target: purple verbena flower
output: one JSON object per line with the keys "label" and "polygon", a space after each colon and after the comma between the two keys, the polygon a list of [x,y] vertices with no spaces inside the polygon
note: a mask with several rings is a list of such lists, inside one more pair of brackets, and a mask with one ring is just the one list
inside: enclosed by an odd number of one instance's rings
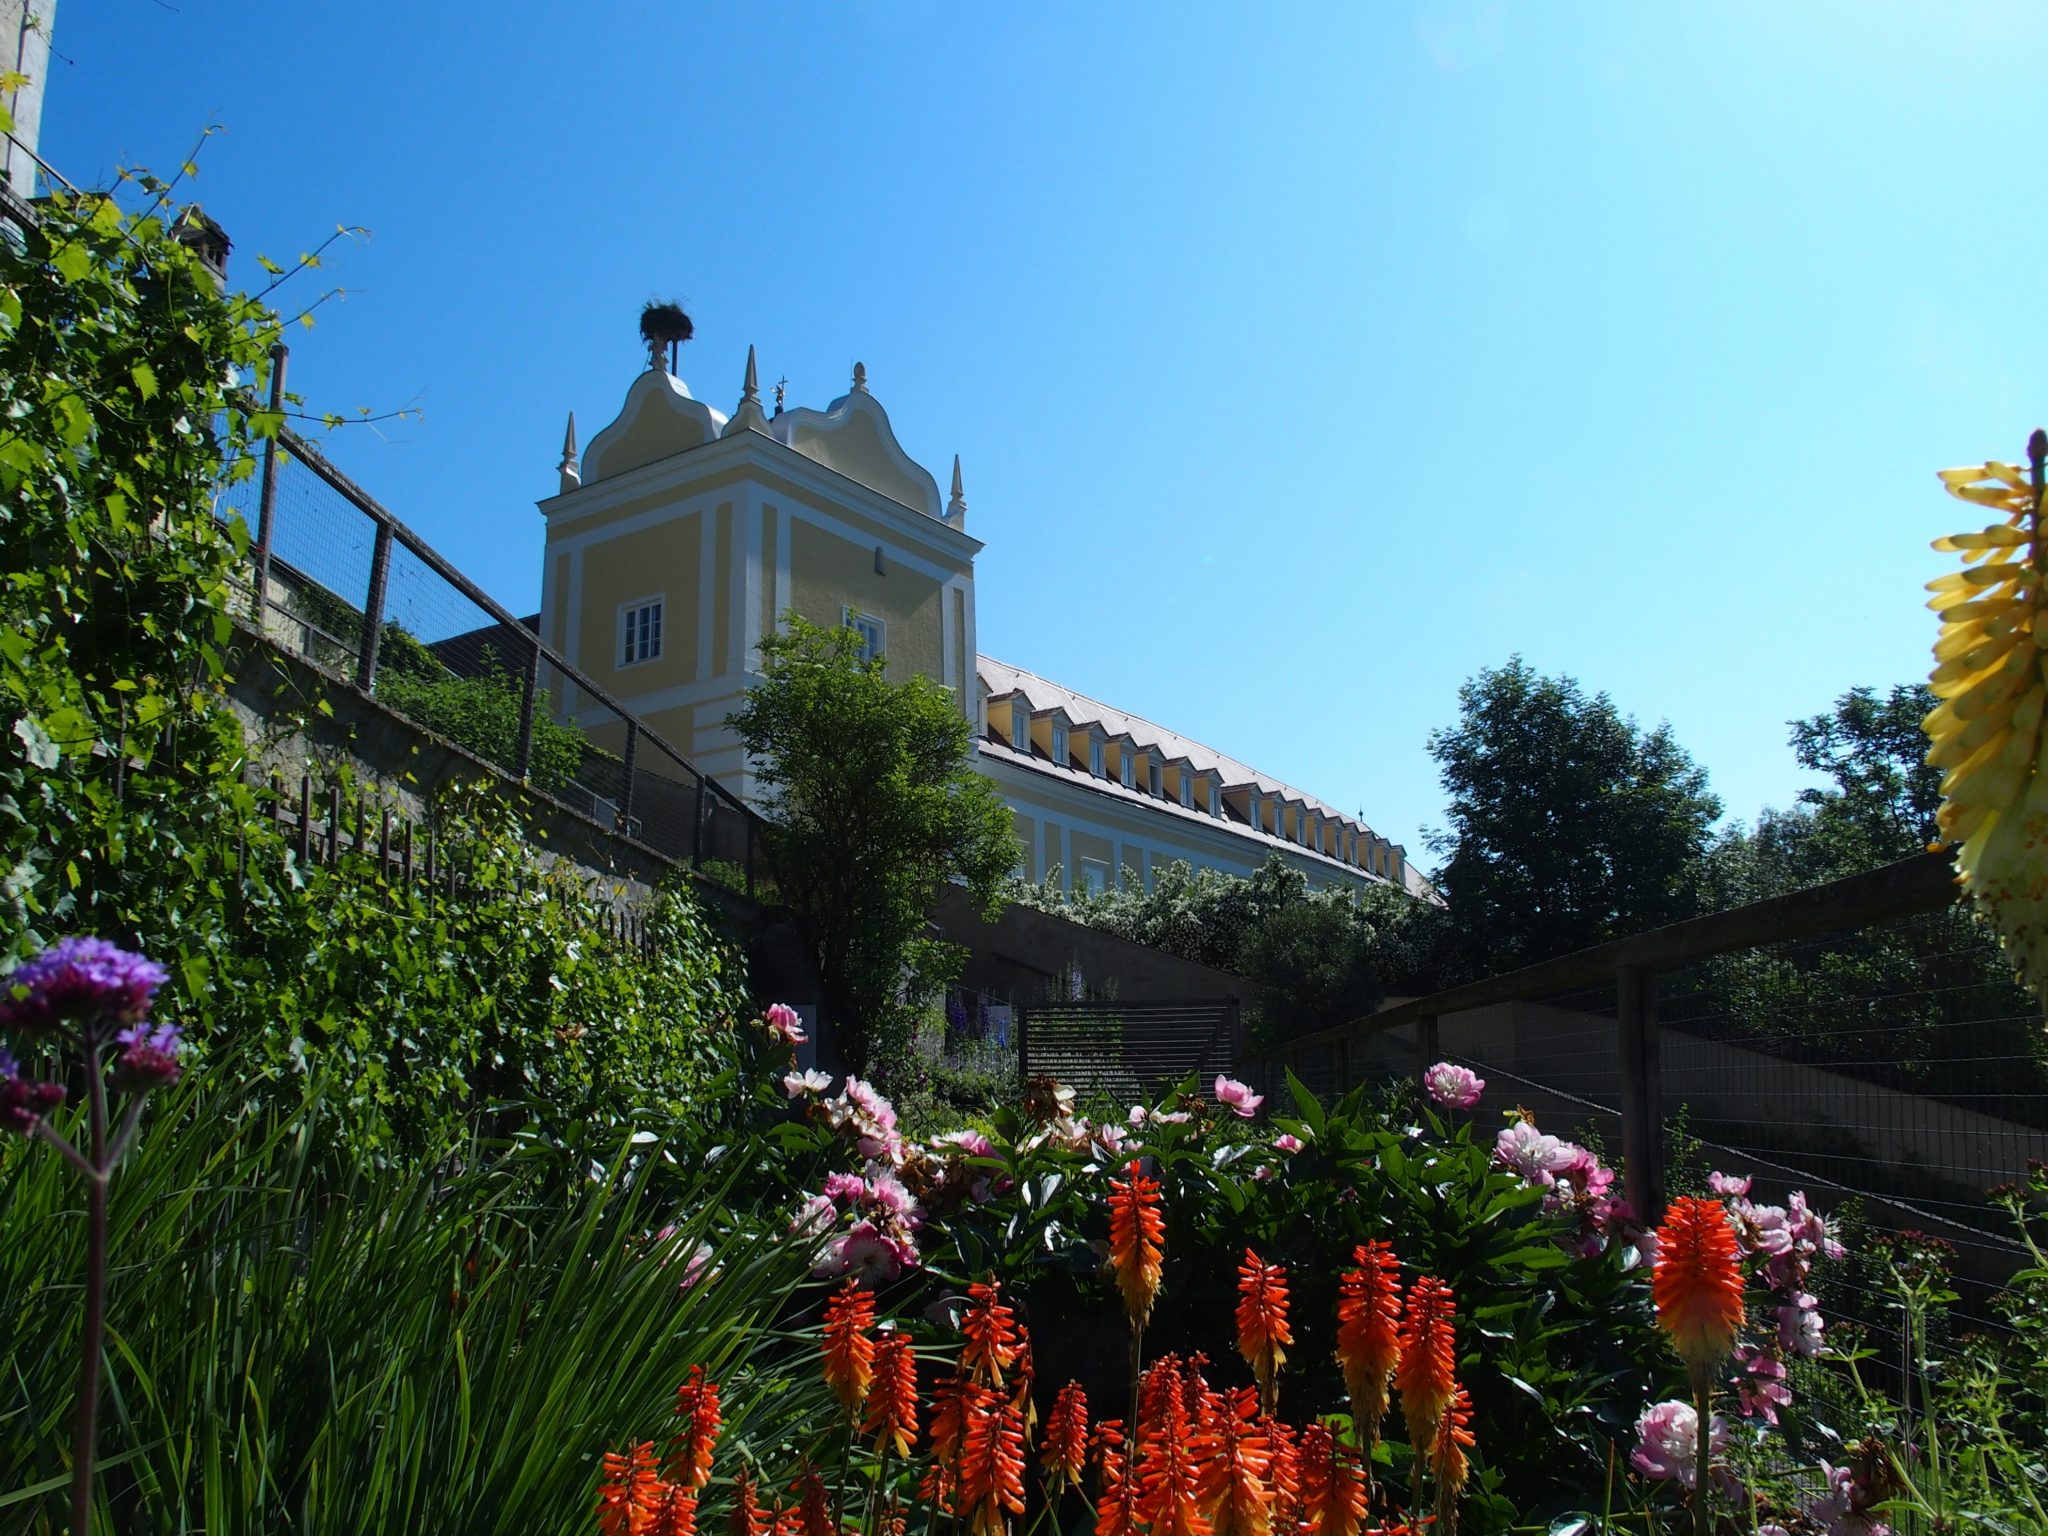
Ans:
{"label": "purple verbena flower", "polygon": [[16,968],[0,985],[0,1029],[45,1030],[76,1022],[93,1029],[109,1025],[132,1025],[143,1019],[168,972],[159,964],[141,955],[127,952],[107,941],[88,937],[67,937]]}
{"label": "purple verbena flower", "polygon": [[26,1135],[33,1133],[35,1125],[65,1100],[65,1090],[61,1085],[24,1079],[14,1058],[4,1050],[0,1050],[0,1130]]}
{"label": "purple verbena flower", "polygon": [[113,1064],[113,1080],[116,1088],[128,1092],[142,1092],[176,1083],[181,1073],[182,1040],[178,1026],[138,1024],[120,1032],[116,1038],[122,1049]]}

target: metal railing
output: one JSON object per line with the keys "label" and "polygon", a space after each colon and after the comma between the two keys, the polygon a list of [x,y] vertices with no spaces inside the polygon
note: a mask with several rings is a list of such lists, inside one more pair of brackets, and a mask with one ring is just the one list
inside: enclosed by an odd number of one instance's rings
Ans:
{"label": "metal railing", "polygon": [[[512,614],[298,434],[283,428],[265,447],[252,508],[232,504],[244,485],[228,501],[253,529],[245,617],[267,640],[357,687],[397,713],[483,757],[526,785],[679,866],[723,865],[723,880],[752,896],[763,856],[761,817],[536,633],[537,624]],[[275,348],[270,407],[282,405],[286,351]]]}
{"label": "metal railing", "polygon": [[1931,853],[1826,885],[1657,929],[1407,1002],[1270,1049],[1258,1064],[1271,1088],[1284,1067],[1317,1091],[1342,1091],[1369,1079],[1409,1079],[1438,1059],[1467,1064],[1488,1081],[1478,1114],[1529,1108],[1547,1128],[1619,1143],[1627,1199],[1649,1221],[1660,1216],[1674,1159],[1696,1180],[1706,1162],[1780,1192],[1801,1186],[1838,1207],[1854,1199],[1872,1226],[1930,1233],[1956,1249],[1958,1271],[1990,1286],[2009,1276],[2022,1255],[1996,1187],[2024,1180],[2030,1160],[2048,1160],[2048,1057],[2039,1005],[2015,983],[1988,930],[1962,905],[1948,859]]}

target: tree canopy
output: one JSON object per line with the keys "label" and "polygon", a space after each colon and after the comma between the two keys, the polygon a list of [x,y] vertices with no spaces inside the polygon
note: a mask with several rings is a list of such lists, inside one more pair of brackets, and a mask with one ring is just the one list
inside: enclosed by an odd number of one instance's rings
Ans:
{"label": "tree canopy", "polygon": [[759,646],[762,680],[730,718],[767,793],[767,852],[781,896],[802,922],[816,954],[825,1004],[853,1070],[888,1075],[913,1006],[958,973],[958,951],[925,935],[942,887],[957,879],[990,917],[1018,855],[1011,813],[991,783],[972,768],[971,727],[952,692],[921,675],[891,684],[879,657],[862,660],[862,637],[851,628],[823,629],[793,613]]}
{"label": "tree canopy", "polygon": [[1647,731],[1619,712],[1605,693],[1589,695],[1571,677],[1543,677],[1517,655],[1500,668],[1484,670],[1459,689],[1460,721],[1428,739],[1449,800],[1447,829],[1430,836],[1432,850],[1447,857],[1438,881],[1450,904],[1450,975],[1495,973],[1692,915],[1698,910],[1700,860],[1721,807],[1701,770],[1662,723]]}

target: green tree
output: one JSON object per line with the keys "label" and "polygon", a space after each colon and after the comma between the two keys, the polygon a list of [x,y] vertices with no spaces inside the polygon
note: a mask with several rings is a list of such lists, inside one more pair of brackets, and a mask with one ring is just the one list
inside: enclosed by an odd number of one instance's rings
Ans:
{"label": "green tree", "polygon": [[1447,830],[1431,835],[1430,848],[1447,858],[1437,882],[1449,901],[1453,940],[1445,962],[1454,973],[1482,974],[1506,970],[1692,915],[1698,910],[1701,858],[1721,806],[1700,769],[1663,724],[1645,732],[1604,694],[1589,695],[1570,677],[1546,678],[1517,656],[1498,669],[1484,670],[1460,688],[1460,722],[1428,739],[1449,799]]}
{"label": "green tree", "polygon": [[898,1060],[915,1007],[958,973],[959,951],[925,936],[942,887],[960,880],[983,911],[993,917],[1018,854],[1011,814],[993,786],[971,766],[971,728],[952,692],[919,675],[892,685],[879,658],[861,659],[862,637],[852,629],[819,628],[791,612],[783,631],[760,642],[761,682],[727,721],[738,732],[768,794],[766,849],[782,898],[804,925],[814,950],[827,1009],[852,1069],[888,1077]]}

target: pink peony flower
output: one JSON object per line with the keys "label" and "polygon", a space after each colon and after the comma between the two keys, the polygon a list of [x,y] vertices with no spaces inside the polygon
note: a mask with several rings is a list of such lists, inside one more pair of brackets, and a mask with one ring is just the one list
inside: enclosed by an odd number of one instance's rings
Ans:
{"label": "pink peony flower", "polygon": [[832,1273],[849,1277],[870,1288],[893,1281],[916,1262],[915,1250],[898,1240],[890,1238],[872,1223],[863,1220],[832,1245],[836,1266]]}
{"label": "pink peony flower", "polygon": [[1890,1536],[1890,1525],[1870,1510],[1883,1496],[1859,1479],[1851,1467],[1835,1467],[1824,1461],[1820,1464],[1826,1481],[1826,1493],[1807,1502],[1806,1513],[1827,1536]]}
{"label": "pink peony flower", "polygon": [[784,1044],[792,1046],[806,1042],[808,1038],[803,1028],[800,1015],[789,1005],[778,1003],[769,1006],[764,1015],[764,1023],[771,1037]]}
{"label": "pink peony flower", "polygon": [[858,1205],[868,1196],[868,1184],[862,1176],[844,1172],[834,1172],[827,1175],[822,1186],[821,1194],[828,1200]]}
{"label": "pink peony flower", "polygon": [[933,1150],[942,1155],[951,1152],[973,1157],[993,1157],[997,1154],[994,1146],[984,1134],[972,1129],[965,1129],[942,1134],[932,1139]]}
{"label": "pink peony flower", "polygon": [[1273,1139],[1273,1149],[1292,1155],[1304,1149],[1305,1143],[1298,1137],[1290,1133],[1285,1133]]}
{"label": "pink peony flower", "polygon": [[786,1094],[792,1100],[808,1095],[821,1095],[831,1084],[831,1076],[821,1071],[813,1069],[799,1073],[791,1072],[781,1079]]}
{"label": "pink peony flower", "polygon": [[1264,1096],[1253,1092],[1249,1085],[1219,1074],[1216,1078],[1213,1086],[1214,1096],[1218,1103],[1229,1106],[1238,1118],[1252,1118],[1264,1101]]}
{"label": "pink peony flower", "polygon": [[808,1197],[792,1221],[790,1229],[792,1233],[820,1238],[838,1225],[839,1210],[832,1198],[822,1194]]}
{"label": "pink peony flower", "polygon": [[1518,1119],[1497,1134],[1494,1162],[1517,1173],[1529,1182],[1547,1187],[1553,1184],[1557,1173],[1573,1164],[1583,1149],[1540,1132],[1532,1123]]}
{"label": "pink peony flower", "polygon": [[[1640,1444],[1630,1453],[1630,1464],[1644,1475],[1659,1481],[1676,1481],[1689,1489],[1696,1483],[1697,1413],[1692,1404],[1670,1399],[1651,1406],[1635,1423]],[[1726,1424],[1719,1414],[1712,1417],[1710,1455],[1725,1451]]]}
{"label": "pink peony flower", "polygon": [[1445,1061],[1437,1063],[1425,1072],[1423,1080],[1428,1095],[1441,1107],[1460,1110],[1470,1109],[1478,1104],[1486,1083],[1468,1068]]}
{"label": "pink peony flower", "polygon": [[1776,1425],[1779,1421],[1776,1408],[1791,1404],[1792,1394],[1786,1383],[1787,1371],[1782,1361],[1752,1345],[1744,1344],[1736,1348],[1735,1359],[1745,1372],[1737,1387],[1739,1412],[1746,1418],[1760,1418],[1765,1424]]}
{"label": "pink peony flower", "polygon": [[1752,1181],[1749,1177],[1728,1175],[1716,1171],[1709,1174],[1708,1183],[1710,1191],[1716,1196],[1725,1198],[1746,1196],[1751,1189]]}

